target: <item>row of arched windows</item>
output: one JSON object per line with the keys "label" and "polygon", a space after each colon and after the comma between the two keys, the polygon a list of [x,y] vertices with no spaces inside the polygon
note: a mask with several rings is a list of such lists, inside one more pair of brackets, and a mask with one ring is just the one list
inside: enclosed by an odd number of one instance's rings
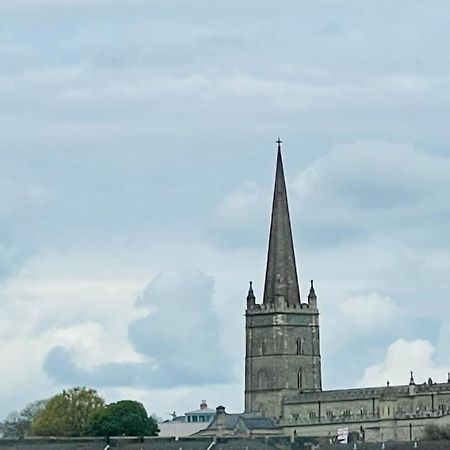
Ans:
{"label": "row of arched windows", "polygon": [[[343,409],[340,413],[336,413],[330,410],[325,411],[325,416],[328,421],[333,421],[337,418],[346,418],[353,417],[353,412],[349,409]],[[308,419],[313,420],[317,418],[317,412],[311,409],[308,413]],[[367,412],[366,408],[360,408],[357,413],[359,417],[367,417]],[[293,413],[292,418],[297,421],[300,417],[300,413]]]}

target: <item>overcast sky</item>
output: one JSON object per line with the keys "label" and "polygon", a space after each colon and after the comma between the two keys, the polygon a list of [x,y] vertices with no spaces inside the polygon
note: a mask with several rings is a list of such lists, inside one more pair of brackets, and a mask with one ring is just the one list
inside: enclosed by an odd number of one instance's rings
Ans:
{"label": "overcast sky", "polygon": [[109,401],[130,397],[144,402],[148,411],[168,419],[168,412],[182,413],[197,408],[203,398],[211,408],[223,403],[230,412],[243,410],[244,310],[248,281],[253,279],[258,299],[262,297],[277,135],[284,140],[284,157],[302,295],[306,299],[309,279],[314,279],[320,308],[324,388],[407,383],[412,369],[418,381],[447,379],[450,332],[450,57],[450,5],[447,0],[379,0],[249,1],[173,0],[0,0],[0,362],[0,416],[73,385],[95,387]]}

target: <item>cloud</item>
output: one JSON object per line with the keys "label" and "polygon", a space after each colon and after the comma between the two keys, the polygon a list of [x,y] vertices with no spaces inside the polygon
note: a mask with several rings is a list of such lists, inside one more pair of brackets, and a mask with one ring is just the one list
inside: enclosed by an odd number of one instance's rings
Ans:
{"label": "cloud", "polygon": [[18,271],[24,262],[35,250],[36,243],[33,240],[33,234],[30,229],[30,222],[38,221],[48,209],[52,202],[52,194],[45,186],[27,182],[20,184],[13,181],[5,175],[0,174],[0,281],[3,281],[17,274]]}
{"label": "cloud", "polygon": [[[290,206],[293,224],[297,236],[301,236],[304,243],[314,248],[323,247],[328,248],[357,240],[373,238],[388,230],[399,239],[408,239],[416,231],[419,224],[423,227],[436,227],[436,216],[442,218],[438,225],[445,228],[450,222],[450,215],[446,213],[450,206],[449,198],[441,195],[450,183],[450,158],[431,154],[407,144],[386,141],[366,140],[337,145],[329,152],[315,160],[294,177],[288,175]],[[239,239],[239,235],[248,236],[254,234],[255,224],[266,222],[270,209],[270,200],[272,187],[270,178],[264,185],[248,181],[225,195],[220,201],[213,216],[217,227],[227,230],[226,237]],[[258,242],[265,242],[258,233]]]}
{"label": "cloud", "polygon": [[136,352],[145,357],[143,362],[114,362],[86,367],[76,364],[76,352],[69,347],[58,346],[49,351],[44,364],[44,370],[59,383],[86,384],[97,386],[125,386],[161,388],[230,382],[231,373],[227,355],[220,347],[219,323],[212,307],[212,300],[214,284],[213,279],[194,269],[183,270],[162,272],[151,282],[138,299],[137,305],[149,307],[151,311],[147,316],[135,320],[129,326],[129,340]]}
{"label": "cloud", "polygon": [[428,341],[419,339],[412,341],[407,341],[403,339],[398,339],[388,347],[384,361],[380,363],[372,365],[366,368],[363,375],[358,384],[361,386],[378,386],[385,385],[387,380],[392,385],[397,384],[404,385],[409,382],[409,372],[414,371],[415,382],[418,384],[427,381],[430,377],[437,382],[445,382],[447,379],[447,369],[438,366],[434,360],[435,347]]}
{"label": "cloud", "polygon": [[[263,187],[255,182],[247,181],[233,191],[228,193],[223,197],[212,211],[211,224],[209,231],[219,245],[226,247],[252,247],[259,246],[265,242],[267,230],[261,224],[268,223],[270,199],[272,195],[268,187]],[[225,234],[222,230],[226,230]]]}
{"label": "cloud", "polygon": [[400,239],[407,237],[409,233],[417,229],[419,223],[426,227],[436,225],[431,216],[444,212],[450,205],[448,199],[440,194],[450,182],[450,159],[421,151],[407,145],[380,141],[364,141],[338,146],[326,155],[320,158],[299,174],[294,184],[294,202],[297,220],[299,220],[309,245],[325,245],[336,244],[378,235],[384,230],[391,229],[394,234],[401,229]]}
{"label": "cloud", "polygon": [[386,331],[385,328],[389,327],[394,323],[398,313],[398,308],[389,297],[381,297],[375,293],[371,293],[367,295],[360,295],[346,299],[338,304],[338,310],[342,315],[342,319],[336,320],[341,324],[345,323],[349,327],[358,329],[358,333],[381,333]]}

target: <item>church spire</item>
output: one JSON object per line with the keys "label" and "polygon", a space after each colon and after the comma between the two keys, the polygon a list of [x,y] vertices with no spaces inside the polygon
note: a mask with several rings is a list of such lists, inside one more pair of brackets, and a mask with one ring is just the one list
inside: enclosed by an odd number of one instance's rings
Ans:
{"label": "church spire", "polygon": [[272,212],[266,274],[263,303],[267,305],[273,304],[277,304],[281,301],[284,305],[293,306],[293,305],[300,306],[300,297],[292,235],[284,173],[281,151],[281,145],[282,141],[278,138],[277,142],[278,146],[277,162]]}

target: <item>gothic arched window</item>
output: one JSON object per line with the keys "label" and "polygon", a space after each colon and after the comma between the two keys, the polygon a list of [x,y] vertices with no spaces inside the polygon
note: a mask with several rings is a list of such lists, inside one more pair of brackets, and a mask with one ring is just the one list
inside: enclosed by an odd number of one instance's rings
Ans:
{"label": "gothic arched window", "polygon": [[303,372],[301,368],[300,368],[297,375],[297,385],[298,389],[302,389],[303,387]]}
{"label": "gothic arched window", "polygon": [[304,350],[303,339],[304,338],[300,337],[297,340],[297,355],[302,355],[304,354]]}

